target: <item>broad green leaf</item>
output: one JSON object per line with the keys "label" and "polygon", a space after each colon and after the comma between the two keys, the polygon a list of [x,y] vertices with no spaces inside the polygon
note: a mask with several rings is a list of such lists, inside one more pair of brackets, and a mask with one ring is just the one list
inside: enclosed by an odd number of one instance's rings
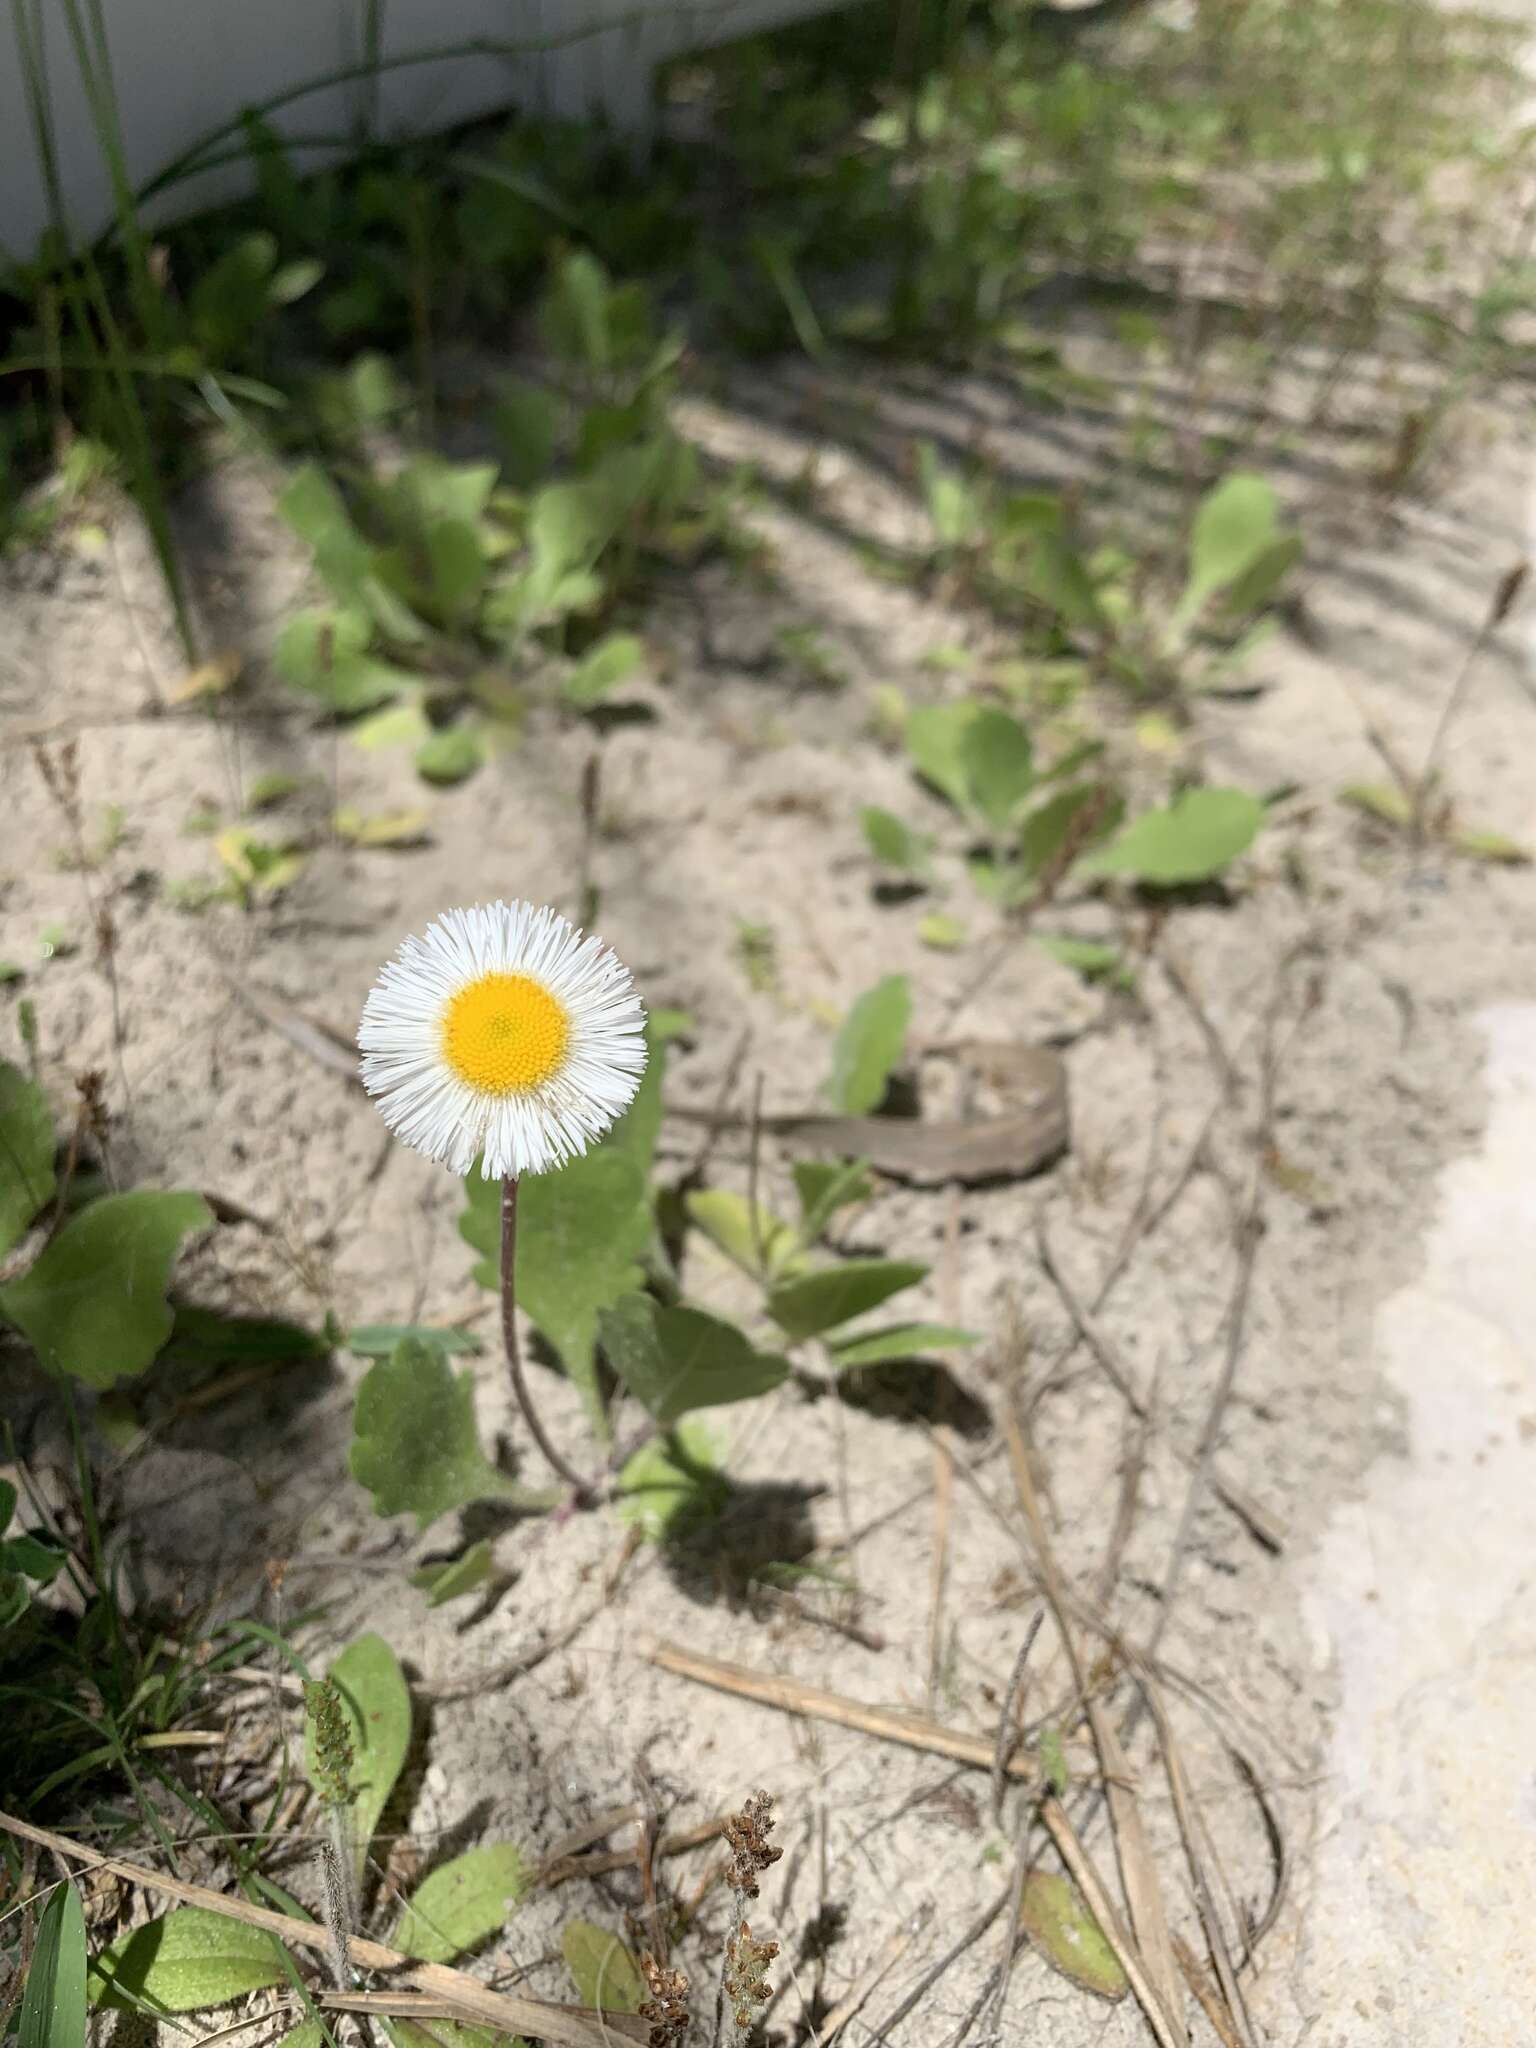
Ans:
{"label": "broad green leaf", "polygon": [[1010,857],[996,858],[989,854],[977,853],[967,860],[966,869],[973,886],[986,901],[1006,910],[1026,900],[1032,893],[1031,877],[1020,862]]}
{"label": "broad green leaf", "polygon": [[419,703],[398,704],[362,720],[349,728],[349,736],[354,744],[366,751],[375,752],[398,746],[417,746],[431,736],[432,727]]}
{"label": "broad green leaf", "polygon": [[583,710],[600,703],[614,687],[627,680],[643,665],[645,649],[642,642],[632,634],[612,634],[592,648],[562,682],[562,693],[568,703]]}
{"label": "broad green leaf", "polygon": [[[319,2022],[314,2020],[306,2020],[301,2022],[279,2038],[274,2048],[327,2048],[326,2036]],[[424,2034],[421,2039],[420,2048],[437,2048]]]}
{"label": "broad green leaf", "polygon": [[424,1566],[411,1573],[411,1585],[427,1593],[429,1607],[437,1607],[478,1589],[496,1576],[493,1548],[488,1538],[473,1543],[459,1558],[440,1564]]}
{"label": "broad green leaf", "polygon": [[45,1095],[22,1070],[7,1062],[0,1062],[0,1258],[13,1248],[54,1193],[56,1184],[54,1168],[55,1141],[53,1121]]}
{"label": "broad green leaf", "polygon": [[273,657],[278,673],[291,685],[320,701],[328,710],[343,716],[364,712],[420,687],[420,678],[373,656],[369,651],[373,633],[372,623],[357,609],[308,608],[291,618],[280,633]]}
{"label": "broad green leaf", "polygon": [[561,1946],[572,1976],[580,2004],[593,2010],[636,2013],[649,1994],[636,1962],[618,1937],[588,1921],[572,1920],[562,1929]]}
{"label": "broad green leaf", "polygon": [[1175,615],[1181,624],[1193,620],[1210,597],[1250,571],[1278,538],[1280,503],[1272,486],[1261,476],[1240,472],[1229,475],[1204,495],[1197,509],[1190,537],[1188,581]]}
{"label": "broad green leaf", "polygon": [[918,707],[906,715],[904,734],[910,758],[916,771],[958,809],[967,810],[970,798],[968,777],[964,755],[964,734],[982,707],[968,699],[958,704]]}
{"label": "broad green leaf", "polygon": [[[354,1757],[349,1779],[354,1795],[349,1814],[357,1873],[361,1876],[372,1837],[406,1759],[411,1738],[412,1712],[409,1690],[394,1652],[378,1634],[368,1633],[351,1642],[334,1661],[328,1675],[339,1691],[349,1721]],[[313,1726],[305,1721],[305,1768],[312,1784],[316,1782]]]}
{"label": "broad green leaf", "polygon": [[356,530],[339,490],[317,463],[303,464],[276,501],[279,514],[315,554],[317,570],[333,592],[346,603],[359,597],[372,569],[374,551]]}
{"label": "broad green leaf", "polygon": [[[1218,623],[1234,623],[1264,608],[1272,599],[1305,551],[1300,535],[1289,533],[1280,536],[1259,552],[1247,569],[1220,593],[1216,613]],[[1250,635],[1240,652],[1251,652],[1261,643]]]}
{"label": "broad green leaf", "polygon": [[1020,1927],[1048,1964],[1081,1987],[1112,2001],[1123,1997],[1129,1986],[1120,1964],[1098,1924],[1069,1880],[1059,1874],[1035,1869],[1025,1878],[1020,1913]]}
{"label": "broad green leaf", "polygon": [[1118,946],[1107,942],[1078,938],[1066,935],[1036,934],[1036,941],[1052,958],[1084,975],[1090,981],[1109,976],[1119,977],[1123,970],[1123,954]]}
{"label": "broad green leaf", "polygon": [[866,1159],[848,1162],[796,1161],[792,1170],[801,1207],[800,1242],[808,1245],[817,1241],[838,1209],[867,1200],[873,1190]]}
{"label": "broad green leaf", "polygon": [[493,411],[493,426],[504,460],[504,469],[508,482],[520,488],[528,488],[545,478],[553,466],[559,430],[559,409],[552,395],[538,386],[522,385],[508,389]]}
{"label": "broad green leaf", "polygon": [[1101,782],[1068,786],[1030,812],[1018,830],[1019,859],[1033,879],[1045,874],[1071,848],[1079,852],[1102,840],[1120,823],[1124,810],[1123,799]]}
{"label": "broad green leaf", "polygon": [[283,1362],[327,1356],[329,1345],[324,1336],[285,1319],[235,1316],[180,1303],[175,1309],[172,1333],[163,1351],[167,1362],[206,1370],[219,1367]]}
{"label": "broad green leaf", "polygon": [[452,786],[465,780],[481,766],[484,760],[484,744],[479,732],[473,725],[459,724],[433,733],[416,751],[415,767],[423,779],[438,786]]}
{"label": "broad green leaf", "polygon": [[1194,789],[1180,795],[1165,809],[1150,811],[1130,821],[1109,845],[1079,861],[1076,872],[1085,877],[1119,875],[1157,888],[1204,881],[1220,873],[1253,842],[1265,819],[1265,806],[1257,798],[1237,789]]}
{"label": "broad green leaf", "polygon": [[1105,616],[1095,586],[1081,555],[1062,532],[1043,532],[1026,557],[1021,578],[1026,593],[1068,625],[1080,629],[1102,627]]}
{"label": "broad green leaf", "polygon": [[735,1325],[687,1306],[661,1306],[649,1294],[629,1293],[599,1315],[599,1336],[605,1354],[618,1377],[660,1424],[671,1424],[690,1411],[755,1397],[781,1384],[789,1374],[788,1362],[780,1356],[759,1352]]}
{"label": "broad green leaf", "polygon": [[925,874],[930,866],[931,844],[927,837],[914,831],[892,812],[877,806],[864,806],[859,813],[860,823],[867,844],[875,859],[903,874],[917,876]]}
{"label": "broad green leaf", "polygon": [[390,1357],[402,1340],[412,1339],[429,1349],[445,1355],[463,1354],[476,1355],[485,1349],[482,1340],[472,1332],[452,1327],[382,1324],[357,1326],[346,1332],[345,1348],[356,1356],[378,1358]]}
{"label": "broad green leaf", "polygon": [[[596,1321],[600,1310],[640,1284],[638,1264],[652,1241],[653,1221],[645,1170],[631,1151],[611,1140],[555,1171],[524,1177],[519,1192],[515,1299],[557,1353],[583,1398],[595,1427],[606,1434],[595,1362]],[[460,1233],[482,1256],[474,1275],[479,1284],[496,1289],[500,1270],[500,1185],[472,1175],[466,1180],[467,1205],[460,1218]]]}
{"label": "broad green leaf", "polygon": [[431,522],[423,536],[430,573],[432,599],[448,630],[459,629],[472,614],[476,601],[484,587],[490,564],[480,527],[458,519],[440,518]]}
{"label": "broad green leaf", "polygon": [[407,1335],[363,1377],[357,1391],[349,1464],[353,1477],[372,1493],[375,1511],[383,1517],[407,1512],[415,1517],[419,1534],[442,1514],[476,1500],[518,1498],[519,1488],[491,1464],[482,1451],[475,1424],[473,1371],[456,1376],[442,1349]]}
{"label": "broad green leaf", "polygon": [[165,1297],[173,1267],[187,1237],[211,1227],[215,1219],[205,1199],[194,1193],[141,1191],[103,1197],[76,1216],[39,1256],[27,1273],[0,1291],[0,1313],[24,1332],[46,1370],[69,1375],[100,1391],[147,1368],[172,1331],[173,1313]]}
{"label": "broad green leaf", "polygon": [[626,1463],[619,1477],[616,1505],[619,1518],[653,1542],[678,1541],[719,1516],[729,1499],[728,1483],[718,1469],[714,1439],[704,1424],[687,1417],[673,1430],[644,1445]]}
{"label": "broad green leaf", "polygon": [[914,1262],[863,1259],[849,1260],[786,1281],[773,1289],[768,1299],[768,1311],[793,1340],[812,1337],[848,1321],[925,1278],[928,1266]]}
{"label": "broad green leaf", "polygon": [[975,1333],[944,1325],[914,1322],[854,1335],[829,1345],[832,1364],[839,1370],[897,1360],[910,1360],[935,1351],[960,1347],[980,1341]]}
{"label": "broad green leaf", "polygon": [[86,2048],[87,1956],[84,1920],[80,1897],[72,1881],[65,1879],[56,1886],[40,1917],[35,1947],[28,1967],[17,2026],[17,2048]]}
{"label": "broad green leaf", "polygon": [[472,1848],[431,1873],[415,1890],[398,1923],[392,1945],[418,1960],[447,1964],[501,1930],[509,1908],[519,1902],[530,1887],[531,1873],[522,1852],[512,1843],[492,1843]]}
{"label": "broad green leaf", "polygon": [[754,1279],[779,1277],[796,1268],[797,1262],[797,1234],[791,1226],[758,1203],[755,1229],[752,1210],[746,1198],[732,1191],[711,1189],[690,1193],[683,1198],[686,1218],[743,1271]]}
{"label": "broad green leaf", "polygon": [[961,737],[960,754],[970,800],[981,817],[995,832],[1007,827],[1034,784],[1033,749],[1026,729],[1007,713],[991,706],[979,709],[966,726]]}
{"label": "broad green leaf", "polygon": [[282,1951],[272,1935],[207,1909],[184,1906],[145,1924],[105,1949],[91,1966],[92,1992],[97,2003],[126,2007],[135,1998],[167,2013],[181,2013],[221,2004],[287,1980]]}
{"label": "broad green leaf", "polygon": [[[382,2019],[384,2030],[394,2048],[529,2048],[529,2044],[520,2037],[511,2037],[488,2028],[437,2018],[427,2023],[419,2023],[399,2017]],[[311,2044],[311,2048],[325,2048],[321,2040]]]}
{"label": "broad green leaf", "polygon": [[847,1115],[864,1115],[877,1109],[885,1095],[891,1074],[903,1055],[911,1008],[909,987],[905,976],[895,975],[883,978],[856,1001],[843,1024],[835,1044],[828,1094],[838,1109]]}
{"label": "broad green leaf", "polygon": [[19,1574],[40,1586],[50,1584],[68,1560],[68,1550],[45,1529],[36,1529],[0,1542],[0,1571]]}
{"label": "broad green leaf", "polygon": [[1395,784],[1353,784],[1340,792],[1340,801],[1386,823],[1405,828],[1412,823],[1413,806],[1405,792]]}
{"label": "broad green leaf", "polygon": [[967,930],[963,922],[949,913],[933,912],[920,919],[917,928],[917,935],[921,943],[933,949],[946,951],[957,949],[966,942]]}

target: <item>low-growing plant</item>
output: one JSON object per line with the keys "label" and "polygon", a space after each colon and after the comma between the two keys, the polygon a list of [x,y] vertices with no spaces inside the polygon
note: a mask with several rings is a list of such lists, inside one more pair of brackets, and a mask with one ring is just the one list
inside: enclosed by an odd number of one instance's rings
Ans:
{"label": "low-growing plant", "polygon": [[681,342],[655,332],[646,295],[637,287],[614,287],[594,259],[578,251],[559,265],[542,309],[558,382],[509,387],[496,414],[505,462],[454,463],[429,452],[411,455],[388,477],[366,467],[344,471],[346,491],[316,462],[300,468],[279,501],[286,520],[309,546],[331,602],[299,613],[280,635],[276,663],[287,680],[338,717],[374,715],[367,729],[375,736],[414,738],[421,775],[440,784],[462,780],[519,719],[531,688],[542,688],[577,712],[590,711],[644,664],[640,640],[602,627],[649,551],[696,547],[708,539],[714,514],[699,489],[696,459],[668,422],[667,407]]}

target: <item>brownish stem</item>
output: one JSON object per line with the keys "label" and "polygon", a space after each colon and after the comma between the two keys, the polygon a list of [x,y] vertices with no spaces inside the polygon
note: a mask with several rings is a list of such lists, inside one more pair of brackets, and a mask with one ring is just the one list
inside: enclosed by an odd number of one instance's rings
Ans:
{"label": "brownish stem", "polygon": [[579,1500],[588,1498],[591,1484],[558,1451],[542,1424],[534,1406],[524,1373],[516,1325],[515,1286],[515,1262],[518,1177],[509,1175],[502,1180],[501,1223],[501,1303],[504,1346],[516,1402],[535,1441],[550,1466],[574,1489]]}

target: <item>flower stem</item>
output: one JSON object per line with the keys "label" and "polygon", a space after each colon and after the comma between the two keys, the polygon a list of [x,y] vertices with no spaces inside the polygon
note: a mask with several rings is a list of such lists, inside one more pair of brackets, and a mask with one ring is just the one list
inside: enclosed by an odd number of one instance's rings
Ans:
{"label": "flower stem", "polygon": [[524,1374],[516,1326],[515,1287],[515,1262],[518,1177],[509,1175],[502,1180],[501,1223],[501,1303],[504,1346],[516,1402],[535,1441],[547,1462],[575,1491],[580,1501],[590,1497],[591,1485],[558,1451],[539,1419]]}

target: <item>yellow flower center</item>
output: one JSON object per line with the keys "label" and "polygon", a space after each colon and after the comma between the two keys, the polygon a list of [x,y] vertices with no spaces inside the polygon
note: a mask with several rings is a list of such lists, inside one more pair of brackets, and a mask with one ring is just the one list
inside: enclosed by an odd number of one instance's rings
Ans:
{"label": "yellow flower center", "polygon": [[521,973],[491,972],[464,986],[449,1002],[442,1021],[443,1052],[456,1077],[478,1091],[499,1096],[535,1089],[557,1072],[564,1058],[570,1038],[570,1020],[564,1007],[541,983]]}

